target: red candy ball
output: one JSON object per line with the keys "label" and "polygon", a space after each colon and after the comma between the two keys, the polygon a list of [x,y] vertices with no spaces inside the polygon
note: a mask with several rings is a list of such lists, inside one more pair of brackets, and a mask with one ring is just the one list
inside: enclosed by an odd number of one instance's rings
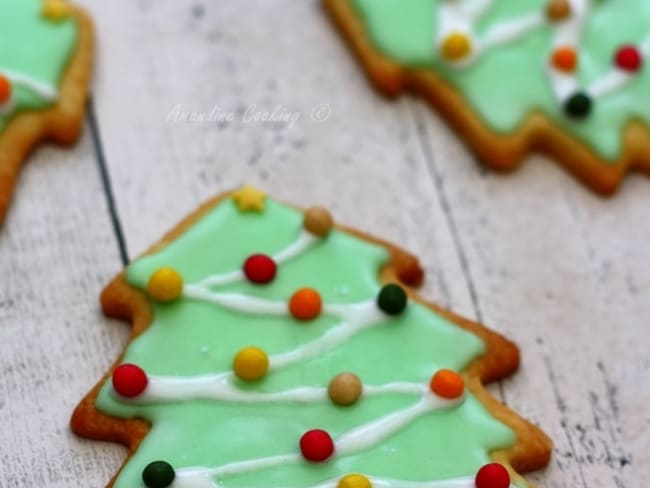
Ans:
{"label": "red candy ball", "polygon": [[325,430],[315,429],[307,432],[300,438],[300,447],[303,457],[309,461],[318,462],[322,462],[328,459],[334,452],[334,444],[332,438]]}
{"label": "red candy ball", "polygon": [[475,479],[475,484],[476,488],[509,488],[510,484],[510,476],[505,467],[498,463],[492,463],[483,466],[477,473]]}
{"label": "red candy ball", "polygon": [[121,396],[129,398],[135,397],[141,394],[145,389],[148,383],[148,379],[145,372],[139,367],[133,364],[124,364],[119,366],[113,371],[112,382],[114,390]]}
{"label": "red candy ball", "polygon": [[637,47],[631,45],[627,45],[619,48],[615,56],[615,63],[617,67],[625,71],[632,72],[636,72],[641,68],[643,61],[642,55]]}
{"label": "red candy ball", "polygon": [[4,75],[0,74],[0,104],[3,104],[7,102],[11,99],[12,91],[12,84],[10,80]]}
{"label": "red candy ball", "polygon": [[268,283],[273,280],[276,274],[277,267],[273,259],[266,255],[262,254],[256,254],[247,258],[244,264],[243,269],[244,273],[249,281],[259,284],[263,284]]}

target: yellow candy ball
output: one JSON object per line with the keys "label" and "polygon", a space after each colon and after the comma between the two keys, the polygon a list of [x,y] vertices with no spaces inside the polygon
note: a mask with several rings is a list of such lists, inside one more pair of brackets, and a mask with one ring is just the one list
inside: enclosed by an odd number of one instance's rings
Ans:
{"label": "yellow candy ball", "polygon": [[458,61],[468,56],[472,50],[472,44],[470,38],[465,34],[458,32],[454,32],[444,39],[441,46],[441,53],[444,58],[451,61]]}
{"label": "yellow candy ball", "polygon": [[169,302],[175,300],[182,294],[183,288],[183,279],[177,271],[171,268],[160,268],[151,275],[147,285],[147,291],[151,297],[160,302]]}
{"label": "yellow candy ball", "polygon": [[68,17],[71,13],[71,7],[66,1],[62,0],[45,0],[42,6],[42,15],[46,18],[53,21],[59,21],[63,20]]}
{"label": "yellow candy ball", "polygon": [[256,347],[246,347],[237,353],[233,361],[233,369],[236,376],[245,381],[254,381],[263,378],[268,371],[269,361],[267,354],[262,350]]}
{"label": "yellow candy ball", "polygon": [[372,488],[372,484],[368,478],[360,474],[349,474],[340,479],[337,488]]}

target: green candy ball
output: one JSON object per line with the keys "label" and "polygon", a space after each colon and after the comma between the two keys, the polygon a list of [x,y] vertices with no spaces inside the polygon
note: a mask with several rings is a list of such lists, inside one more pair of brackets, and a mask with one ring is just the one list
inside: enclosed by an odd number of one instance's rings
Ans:
{"label": "green candy ball", "polygon": [[388,284],[383,287],[380,292],[377,299],[377,304],[382,311],[389,315],[397,315],[403,312],[406,307],[408,300],[406,293],[403,288],[396,284]]}
{"label": "green candy ball", "polygon": [[577,119],[585,119],[591,112],[593,103],[590,97],[584,93],[578,92],[569,97],[569,98],[565,103],[565,110],[568,116]]}
{"label": "green candy ball", "polygon": [[173,467],[165,461],[154,461],[147,465],[143,471],[142,478],[145,484],[149,488],[165,488],[171,485],[175,478],[175,473]]}

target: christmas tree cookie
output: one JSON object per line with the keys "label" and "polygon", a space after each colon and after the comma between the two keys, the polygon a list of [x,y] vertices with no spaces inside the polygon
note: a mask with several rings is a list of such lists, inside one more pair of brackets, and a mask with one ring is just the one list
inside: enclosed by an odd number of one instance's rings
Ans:
{"label": "christmas tree cookie", "polygon": [[530,486],[518,473],[538,468],[548,463],[551,445],[545,434],[491,397],[482,384],[510,375],[518,366],[518,348],[498,334],[422,300],[411,289],[422,281],[422,272],[415,258],[390,244],[334,224],[329,211],[316,207],[304,212],[272,200],[258,190],[246,187],[208,202],[111,282],[100,299],[106,314],[133,323],[131,339],[125,351],[107,375],[78,406],[71,421],[72,429],[81,436],[122,443],[129,447],[129,459],[109,485],[118,488],[505,488]]}
{"label": "christmas tree cookie", "polygon": [[85,13],[62,0],[1,0],[0,5],[0,102],[0,225],[4,220],[22,163],[31,151],[42,141],[50,141],[62,144],[71,144],[76,140],[81,129],[92,63],[93,38],[92,23]]}
{"label": "christmas tree cookie", "polygon": [[328,11],[378,89],[390,97],[407,91],[419,94],[441,113],[482,160],[495,169],[508,170],[515,168],[529,152],[546,153],[596,191],[605,194],[615,191],[628,169],[650,172],[650,99],[647,95],[650,84],[650,3],[644,0],[523,0],[517,1],[473,0],[324,0]]}

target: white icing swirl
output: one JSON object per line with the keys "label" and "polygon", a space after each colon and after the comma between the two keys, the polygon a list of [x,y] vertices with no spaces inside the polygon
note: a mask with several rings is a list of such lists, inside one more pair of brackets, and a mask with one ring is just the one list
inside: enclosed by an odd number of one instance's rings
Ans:
{"label": "white icing swirl", "polygon": [[[304,253],[307,249],[320,240],[320,238],[303,229],[302,229],[295,241],[285,248],[272,256],[272,259],[279,265],[288,261]],[[229,272],[212,275],[199,282],[193,286],[197,288],[206,288],[239,282],[245,280],[245,275],[241,269],[237,269]]]}
{"label": "white icing swirl", "polygon": [[[464,396],[454,399],[445,399],[432,394],[423,394],[422,399],[415,404],[359,426],[339,436],[334,442],[335,447],[334,456],[339,457],[352,455],[374,446],[391,436],[424,414],[437,410],[453,408],[464,401]],[[218,481],[225,477],[303,461],[302,455],[295,453],[235,462],[213,468],[199,467],[183,468],[176,471],[176,479],[172,485],[173,488],[224,488],[225,486]],[[463,478],[458,480],[437,481],[432,484],[413,484],[412,488],[437,486],[444,487],[464,487],[464,484],[434,484],[438,483],[453,483],[471,478]],[[385,488],[397,488],[409,485],[402,485],[403,481],[383,479]],[[336,487],[337,481],[333,480],[319,485],[315,488]]]}
{"label": "white icing swirl", "polygon": [[36,79],[24,74],[4,69],[0,69],[0,73],[9,79],[14,84],[22,86],[34,92],[47,101],[54,102],[58,97],[58,90],[49,84]]}
{"label": "white icing swirl", "polygon": [[354,454],[374,446],[399,431],[424,414],[437,410],[453,408],[464,400],[464,396],[454,399],[445,399],[432,394],[424,396],[418,403],[367,423],[348,432],[339,437],[336,442],[336,455],[343,456]]}
{"label": "white icing swirl", "polygon": [[544,15],[540,12],[534,12],[518,18],[508,19],[496,24],[481,38],[476,33],[475,25],[493,4],[493,0],[479,0],[471,3],[459,2],[440,2],[437,14],[438,18],[437,44],[441,45],[446,38],[453,33],[463,33],[471,40],[472,50],[467,57],[458,60],[448,61],[453,65],[460,68],[464,68],[476,62],[485,51],[500,45],[512,42],[545,25]]}
{"label": "white icing swirl", "polygon": [[[52,102],[58,98],[58,92],[55,88],[45,83],[23,74],[0,68],[0,74],[8,79],[13,85],[22,86],[34,92],[47,101]],[[12,89],[9,99],[3,103],[0,103],[0,116],[6,116],[12,114],[16,109],[16,105],[15,90]]]}
{"label": "white icing swirl", "polygon": [[[233,382],[233,377],[222,373],[208,375],[201,375],[189,377],[165,376],[150,375],[148,385],[142,394],[133,398],[127,398],[119,396],[121,402],[137,404],[149,404],[164,401],[179,401],[195,399],[207,399],[224,402],[243,403],[255,403],[259,402],[276,403],[288,402],[299,403],[313,403],[328,401],[328,390],[324,387],[302,387],[276,392],[257,392],[239,389]],[[382,385],[363,385],[362,397],[374,396],[384,394],[402,394],[423,395],[428,392],[427,386],[416,383],[402,382],[395,382]]]}
{"label": "white icing swirl", "polygon": [[[634,73],[627,72],[617,67],[614,67],[602,77],[590,85],[587,91],[592,97],[602,97],[618,90],[623,87],[636,77]],[[650,32],[640,44],[639,49],[643,58],[647,59],[650,55]]]}
{"label": "white icing swirl", "polygon": [[[410,481],[368,476],[373,488],[475,488],[475,481],[473,477],[461,477],[444,480],[416,481]],[[340,478],[336,478],[308,488],[337,488]],[[509,488],[516,488],[516,486],[511,484]],[[215,485],[204,485],[211,488]]]}
{"label": "white icing swirl", "polygon": [[[444,480],[414,481],[401,480],[371,476],[367,476],[373,488],[475,488],[475,481],[473,477],[461,477]],[[199,473],[179,473],[178,477],[169,488],[221,488],[224,486],[214,482],[210,476]],[[340,478],[334,478],[307,488],[337,488]],[[518,488],[514,485],[510,484],[508,488]]]}

